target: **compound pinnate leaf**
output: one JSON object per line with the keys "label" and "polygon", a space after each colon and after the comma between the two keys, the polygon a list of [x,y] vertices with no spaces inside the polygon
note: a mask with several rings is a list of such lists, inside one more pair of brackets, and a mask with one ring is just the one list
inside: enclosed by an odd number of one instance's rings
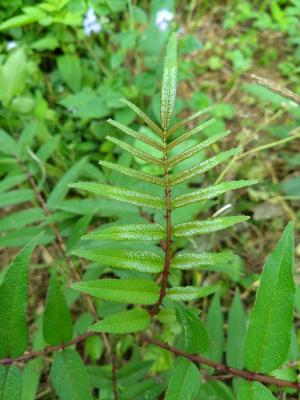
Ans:
{"label": "compound pinnate leaf", "polygon": [[238,400],[275,400],[275,398],[270,390],[260,383],[258,382],[249,382],[245,380],[241,380],[240,383],[239,387]]}
{"label": "compound pinnate leaf", "polygon": [[32,252],[35,246],[35,241],[25,246],[17,255],[15,259],[9,266],[0,289],[0,358],[13,357],[17,357],[23,354],[26,348],[28,340],[28,332],[26,320],[26,310],[28,299],[28,281],[29,263]]}
{"label": "compound pinnate leaf", "polygon": [[164,400],[192,400],[196,394],[199,388],[200,384],[200,375],[199,371],[195,365],[190,361],[184,358],[179,357],[175,366],[173,370],[165,396]]}
{"label": "compound pinnate leaf", "polygon": [[177,253],[174,257],[172,261],[172,268],[185,270],[196,269],[205,269],[205,267],[220,263],[227,262],[233,260],[235,256],[229,253],[212,253],[202,252],[196,253],[184,251]]}
{"label": "compound pinnate leaf", "polygon": [[66,300],[59,286],[56,273],[52,270],[52,275],[50,280],[49,285],[46,301],[44,314],[43,321],[43,336],[46,342],[51,345],[57,345],[65,343],[72,339],[73,331],[72,320],[70,312],[68,308]]}
{"label": "compound pinnate leaf", "polygon": [[90,331],[112,333],[119,334],[123,334],[136,332],[141,331],[145,329],[149,326],[151,319],[149,313],[145,309],[137,308],[136,309],[128,310],[114,314],[105,318],[99,322],[93,325],[89,329]]}
{"label": "compound pinnate leaf", "polygon": [[294,246],[293,235],[293,224],[289,223],[284,231],[278,244],[268,257],[266,261],[260,281],[260,285],[257,291],[255,303],[252,311],[250,317],[249,325],[245,340],[244,355],[244,360],[246,368],[251,371],[258,371],[264,373],[269,372],[281,366],[286,359],[290,345],[295,295],[295,286],[293,276],[293,250]]}
{"label": "compound pinnate leaf", "polygon": [[191,301],[200,298],[205,297],[215,292],[218,288],[218,286],[214,285],[216,286],[197,287],[193,286],[177,287],[173,287],[169,289],[167,289],[167,293],[166,297],[171,300],[174,301]]}
{"label": "compound pinnate leaf", "polygon": [[104,300],[115,302],[133,304],[143,304],[150,305],[155,304],[159,296],[159,287],[155,282],[144,279],[103,279],[99,280],[76,283],[72,284],[72,288],[79,291]]}
{"label": "compound pinnate leaf", "polygon": [[197,221],[179,224],[174,226],[173,231],[175,237],[190,237],[190,236],[206,234],[214,232],[225,229],[234,225],[245,221],[250,218],[247,216],[231,216],[227,217],[212,218],[202,221]]}
{"label": "compound pinnate leaf", "polygon": [[163,267],[163,257],[159,254],[155,252],[146,250],[140,250],[120,249],[112,248],[110,249],[93,248],[89,249],[78,249],[72,253],[80,257],[86,258],[91,261],[95,261],[105,266],[141,272],[154,273],[158,273],[162,271]]}
{"label": "compound pinnate leaf", "polygon": [[22,376],[19,370],[16,366],[12,365],[8,367],[4,366],[0,366],[0,400],[21,400],[22,394]]}
{"label": "compound pinnate leaf", "polygon": [[176,97],[177,75],[177,34],[173,33],[170,38],[167,48],[166,58],[165,58],[161,91],[161,102],[160,111],[161,121],[161,125],[164,131],[166,131],[168,127],[173,111]]}
{"label": "compound pinnate leaf", "polygon": [[52,384],[60,400],[92,400],[91,390],[90,390],[87,371],[85,366],[79,354],[75,350],[67,349],[60,352],[56,353],[52,366],[50,375],[51,377]]}
{"label": "compound pinnate leaf", "polygon": [[229,191],[241,188],[252,185],[258,182],[254,180],[242,180],[240,181],[236,181],[226,182],[216,185],[212,186],[179,196],[173,198],[171,203],[173,208],[176,208],[184,206],[213,198]]}
{"label": "compound pinnate leaf", "polygon": [[115,226],[103,227],[85,235],[83,238],[85,240],[107,240],[130,241],[155,241],[159,240],[164,239],[165,235],[165,231],[162,225],[152,223],[154,224],[142,224],[120,225]]}
{"label": "compound pinnate leaf", "polygon": [[157,209],[163,209],[165,205],[165,201],[163,198],[145,193],[131,190],[121,187],[112,186],[103,184],[99,184],[91,182],[77,182],[68,186],[77,189],[85,190],[103,197],[116,200],[125,202],[136,205],[141,206]]}

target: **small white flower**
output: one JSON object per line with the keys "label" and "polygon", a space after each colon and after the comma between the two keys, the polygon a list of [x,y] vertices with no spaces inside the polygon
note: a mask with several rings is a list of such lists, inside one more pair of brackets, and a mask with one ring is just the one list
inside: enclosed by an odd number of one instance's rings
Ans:
{"label": "small white flower", "polygon": [[7,42],[7,47],[6,45],[7,51],[9,51],[17,47],[17,43],[14,41],[11,41]]}
{"label": "small white flower", "polygon": [[163,9],[159,11],[156,16],[156,20],[155,22],[158,28],[162,31],[164,31],[168,29],[169,23],[174,17],[173,13],[166,9]]}
{"label": "small white flower", "polygon": [[86,35],[89,36],[93,33],[98,33],[100,32],[102,28],[100,23],[98,22],[97,17],[94,10],[95,9],[89,8],[87,12],[83,21],[83,27]]}

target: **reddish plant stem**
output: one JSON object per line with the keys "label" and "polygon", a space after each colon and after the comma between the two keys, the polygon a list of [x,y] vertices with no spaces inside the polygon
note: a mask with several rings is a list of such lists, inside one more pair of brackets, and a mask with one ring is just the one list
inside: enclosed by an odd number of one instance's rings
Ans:
{"label": "reddish plant stem", "polygon": [[[217,371],[222,373],[229,374],[233,377],[240,377],[245,379],[249,381],[256,381],[260,382],[264,384],[272,384],[279,387],[286,387],[295,389],[300,391],[300,383],[296,382],[292,382],[257,373],[230,367],[224,364],[219,363],[215,361],[205,358],[199,355],[192,354],[186,353],[186,352],[169,345],[158,340],[144,335],[140,335],[140,339],[145,343],[149,343],[159,347],[168,351],[178,356],[182,356],[198,365],[203,364],[211,367]],[[214,378],[218,379],[217,374]]]}
{"label": "reddish plant stem", "polygon": [[167,135],[164,131],[163,143],[164,151],[164,166],[165,188],[165,207],[166,229],[166,237],[164,245],[162,247],[165,254],[164,262],[164,266],[162,274],[161,283],[161,287],[158,301],[152,308],[149,313],[153,316],[157,314],[164,298],[166,294],[168,279],[169,277],[172,258],[172,253],[171,249],[172,241],[172,232],[171,209],[171,195],[170,178],[168,170],[168,165],[167,142]]}

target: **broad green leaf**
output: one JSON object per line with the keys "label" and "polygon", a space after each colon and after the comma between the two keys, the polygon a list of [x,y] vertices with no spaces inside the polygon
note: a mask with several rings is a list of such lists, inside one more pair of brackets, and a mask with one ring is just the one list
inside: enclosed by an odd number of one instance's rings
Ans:
{"label": "broad green leaf", "polygon": [[236,290],[233,301],[229,310],[228,323],[227,335],[227,339],[226,356],[227,364],[231,367],[242,369],[244,365],[243,360],[243,354],[242,350],[246,331],[246,327],[247,317],[241,301],[240,295],[238,290]]}
{"label": "broad green leaf", "polygon": [[87,371],[85,366],[79,354],[74,350],[70,349],[66,349],[56,353],[52,366],[50,375],[52,384],[60,400],[92,400],[91,390],[90,390]]}
{"label": "broad green leaf", "polygon": [[159,166],[163,166],[164,163],[162,159],[156,158],[149,154],[130,145],[125,142],[113,137],[107,135],[106,139],[113,143],[117,145],[124,150],[137,157],[152,164]]}
{"label": "broad green leaf", "polygon": [[129,101],[125,99],[120,99],[121,102],[126,105],[134,111],[150,128],[159,135],[162,136],[163,134],[162,130],[145,114],[135,105]]}
{"label": "broad green leaf", "polygon": [[209,199],[213,198],[228,191],[237,189],[252,185],[258,182],[254,180],[242,180],[240,181],[236,181],[226,182],[195,191],[193,192],[178,196],[172,199],[171,204],[173,208],[176,208],[184,206]]}
{"label": "broad green leaf", "polygon": [[185,350],[191,353],[197,353],[204,354],[208,349],[210,342],[207,330],[206,329],[198,314],[197,310],[186,307],[180,303],[176,303],[176,311],[177,319],[183,330],[185,339]]}
{"label": "broad green leaf", "polygon": [[200,389],[198,393],[198,399],[204,400],[208,399],[217,400],[236,400],[236,398],[233,393],[231,389],[224,383],[218,380],[210,380],[206,382],[201,384]]}
{"label": "broad green leaf", "polygon": [[216,156],[203,161],[192,167],[179,173],[176,175],[172,176],[170,181],[172,185],[176,185],[190,179],[211,169],[239,152],[239,149],[232,149],[221,153]]}
{"label": "broad green leaf", "polygon": [[111,119],[108,119],[107,123],[108,122],[112,125],[119,129],[123,132],[130,136],[135,138],[153,147],[158,150],[163,151],[163,149],[162,144],[141,133],[137,132],[126,126],[121,123],[118,122]]}
{"label": "broad green leaf", "polygon": [[128,385],[127,383],[124,385],[125,389],[119,396],[119,400],[155,400],[159,398],[164,389],[164,385],[158,382],[154,379],[145,379],[140,382],[136,382],[132,385]]}
{"label": "broad green leaf", "polygon": [[99,322],[93,325],[88,329],[91,331],[102,332],[119,334],[123,334],[136,332],[141,331],[147,328],[150,324],[151,319],[149,313],[145,309],[137,308],[136,309],[128,310],[114,314],[105,318]]}
{"label": "broad green leaf", "polygon": [[171,36],[167,46],[167,50],[164,65],[163,75],[161,89],[161,102],[160,107],[161,125],[164,131],[166,131],[172,116],[176,98],[177,78],[177,33],[173,33]]}
{"label": "broad green leaf", "polygon": [[172,268],[185,270],[196,269],[204,269],[208,266],[224,262],[232,261],[235,256],[229,253],[209,253],[203,252],[195,253],[184,251],[176,254],[172,261]]}
{"label": "broad green leaf", "polygon": [[57,63],[59,72],[62,78],[62,79],[73,92],[77,92],[80,90],[82,79],[82,69],[79,57],[73,54],[65,54],[57,58]]}
{"label": "broad green leaf", "polygon": [[266,261],[260,281],[260,285],[257,291],[255,303],[250,316],[249,325],[245,340],[244,353],[244,360],[246,368],[251,371],[258,371],[264,373],[270,372],[283,364],[287,357],[291,339],[291,334],[295,296],[295,286],[293,276],[293,249],[294,245],[293,236],[293,224],[289,223],[282,235],[278,244],[268,257]]}
{"label": "broad green leaf", "polygon": [[0,219],[0,231],[14,230],[22,228],[27,225],[43,220],[45,217],[44,211],[40,208],[31,208],[25,210],[19,211],[15,213],[12,213]]}
{"label": "broad green leaf", "polygon": [[22,376],[19,370],[16,366],[12,365],[8,367],[4,366],[0,366],[0,400],[21,400],[22,392]]}
{"label": "broad green leaf", "polygon": [[0,208],[2,208],[22,203],[29,201],[32,201],[35,197],[35,196],[34,192],[30,189],[20,189],[18,190],[14,190],[10,191],[0,194]]}
{"label": "broad green leaf", "polygon": [[186,286],[184,287],[173,287],[169,289],[167,289],[167,298],[173,301],[191,301],[199,298],[206,297],[211,294],[215,292],[218,288],[218,286],[194,287],[196,286]]}
{"label": "broad green leaf", "polygon": [[165,235],[165,231],[162,225],[158,224],[150,223],[152,224],[142,224],[120,225],[115,226],[103,227],[87,234],[81,239],[88,240],[105,240],[138,241],[155,241],[159,240],[164,239]]}
{"label": "broad green leaf", "polygon": [[190,222],[179,224],[174,226],[173,231],[175,237],[190,237],[190,236],[206,234],[214,232],[225,229],[234,225],[238,223],[246,221],[251,217],[248,216],[230,216],[224,217],[213,218],[202,221],[198,221]]}
{"label": "broad green leaf", "polygon": [[189,148],[176,156],[168,161],[168,168],[171,168],[181,162],[193,156],[198,153],[205,148],[209,146],[222,138],[227,136],[230,132],[231,131],[226,131],[217,134],[204,141]]}
{"label": "broad green leaf", "polygon": [[50,208],[61,202],[65,197],[69,189],[68,185],[78,178],[82,172],[84,166],[87,162],[87,158],[82,158],[82,159],[72,166],[58,182],[48,198],[47,205]]}
{"label": "broad green leaf", "polygon": [[154,176],[144,172],[138,171],[134,169],[123,166],[118,164],[100,160],[99,164],[105,167],[123,174],[140,180],[143,181],[148,182],[162,186],[164,185],[164,181],[162,178]]}
{"label": "broad green leaf", "polygon": [[250,382],[245,380],[241,380],[240,383],[239,387],[238,400],[275,400],[275,398],[270,390],[260,383],[258,382]]}
{"label": "broad green leaf", "polygon": [[72,253],[80,257],[86,258],[91,261],[99,262],[101,265],[123,269],[127,269],[135,271],[151,273],[158,273],[162,271],[163,267],[163,257],[159,254],[155,252],[146,250],[117,249],[117,248],[105,249],[97,248],[93,249],[78,249]]}
{"label": "broad green leaf", "polygon": [[32,252],[35,246],[35,242],[31,242],[20,251],[14,260],[10,265],[7,270],[0,289],[0,358],[18,357],[23,354],[26,348],[28,340],[28,331],[26,317],[26,311],[28,299],[28,284],[29,264]]}
{"label": "broad green leaf", "polygon": [[197,127],[185,133],[174,140],[167,145],[167,151],[169,151],[171,150],[179,144],[183,143],[185,141],[203,130],[209,126],[216,121],[215,118],[214,118],[207,120]]}
{"label": "broad green leaf", "polygon": [[103,197],[137,205],[156,209],[164,209],[165,205],[165,199],[161,197],[155,196],[142,192],[130,190],[126,188],[95,183],[91,182],[80,182],[69,185],[72,188],[84,190],[88,191],[92,193],[97,194]]}
{"label": "broad green leaf", "polygon": [[42,372],[43,362],[42,358],[35,358],[37,359],[30,360],[26,365],[23,372],[23,381],[27,384],[23,384],[22,391],[22,395],[21,399],[24,400],[35,400],[39,383],[40,377]]}
{"label": "broad green leaf", "polygon": [[210,347],[208,353],[208,358],[218,362],[221,362],[223,354],[224,348],[224,322],[223,313],[221,307],[220,298],[218,293],[215,294],[209,308],[207,315],[206,321],[206,325],[210,339]]}
{"label": "broad green leaf", "polygon": [[160,290],[159,286],[155,282],[144,279],[103,279],[77,283],[72,284],[72,288],[79,291],[104,300],[123,303],[134,304],[146,304],[148,305],[155,304],[158,299]]}
{"label": "broad green leaf", "polygon": [[73,331],[72,320],[70,312],[67,305],[66,300],[59,286],[57,276],[55,271],[53,269],[49,285],[46,301],[44,314],[43,319],[43,335],[44,339],[48,344],[53,345],[57,345],[65,343],[72,339]]}
{"label": "broad green leaf", "polygon": [[171,128],[169,129],[168,134],[169,135],[170,135],[176,131],[176,130],[192,121],[193,120],[213,110],[214,106],[212,106],[201,110],[190,116],[182,120],[181,120]]}
{"label": "broad green leaf", "polygon": [[4,21],[0,26],[0,30],[3,30],[10,29],[31,24],[38,21],[40,18],[39,14],[33,15],[28,15],[24,14],[22,15],[18,15],[8,19],[9,20]]}
{"label": "broad green leaf", "polygon": [[200,374],[198,368],[190,361],[180,356],[172,372],[164,400],[192,400],[197,392],[199,388],[200,384]]}

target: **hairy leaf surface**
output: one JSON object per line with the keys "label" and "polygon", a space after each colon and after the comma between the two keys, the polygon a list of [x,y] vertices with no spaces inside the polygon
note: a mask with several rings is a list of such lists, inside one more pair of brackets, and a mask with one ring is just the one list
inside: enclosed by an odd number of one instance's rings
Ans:
{"label": "hairy leaf surface", "polygon": [[227,253],[211,253],[203,252],[195,253],[186,251],[182,251],[177,253],[174,257],[172,261],[172,268],[180,269],[184,270],[197,269],[205,269],[205,266],[207,266],[230,261],[235,257],[233,254]]}
{"label": "hairy leaf surface", "polygon": [[174,301],[191,301],[200,298],[205,297],[215,292],[218,288],[218,286],[194,287],[196,286],[187,286],[183,287],[173,287],[169,289],[167,289],[167,298]]}

